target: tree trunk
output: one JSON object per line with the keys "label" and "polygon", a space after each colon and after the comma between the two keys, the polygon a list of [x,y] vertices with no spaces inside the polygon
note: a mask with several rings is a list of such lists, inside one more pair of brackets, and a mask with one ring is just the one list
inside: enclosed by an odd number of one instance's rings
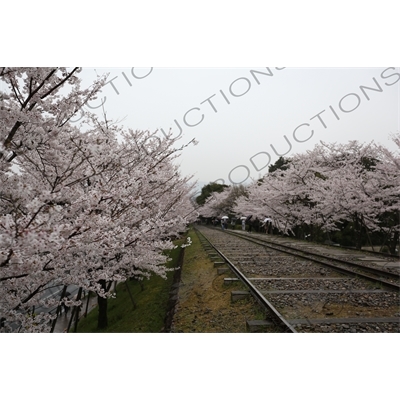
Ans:
{"label": "tree trunk", "polygon": [[[98,295],[97,297],[98,301],[98,313],[99,311],[98,318],[98,324],[97,329],[102,329],[107,328],[108,324],[107,311],[107,298],[104,298]],[[102,280],[98,283],[100,283],[102,288],[106,291],[106,280]]]}
{"label": "tree trunk", "polygon": [[356,249],[361,250],[362,248],[362,226],[361,224],[358,216],[357,213],[356,213],[353,219],[354,223],[354,229],[355,241],[355,245]]}
{"label": "tree trunk", "polygon": [[[78,325],[79,320],[79,316],[82,305],[76,307],[75,316],[75,320],[74,331],[76,334]],[[82,291],[83,291],[82,287],[80,287],[78,292],[77,299],[77,300],[81,300],[82,295]]]}
{"label": "tree trunk", "polygon": [[399,244],[399,233],[397,230],[394,234],[394,235],[393,239],[389,240],[388,245],[390,254],[393,255],[397,255],[396,250],[396,248]]}
{"label": "tree trunk", "polygon": [[[67,332],[69,332],[73,321],[75,316],[76,326],[77,329],[77,321],[79,318],[80,306],[74,306],[72,311],[71,313],[71,317],[67,328]],[[81,299],[82,292],[82,288],[80,287],[79,289],[75,300],[80,301]]]}
{"label": "tree trunk", "polygon": [[91,295],[91,293],[92,292],[88,291],[88,295],[86,305],[84,316],[86,318],[88,313],[88,309]]}
{"label": "tree trunk", "polygon": [[[62,306],[60,303],[57,307],[56,314],[56,318],[53,320],[51,329],[50,333],[53,333],[57,322],[58,317],[61,313]],[[69,286],[65,285],[64,285],[60,298],[60,302],[66,295],[67,287]]]}
{"label": "tree trunk", "polygon": [[133,306],[133,310],[137,309],[135,308],[137,307],[132,295],[127,281],[125,281],[126,288],[131,300]]}

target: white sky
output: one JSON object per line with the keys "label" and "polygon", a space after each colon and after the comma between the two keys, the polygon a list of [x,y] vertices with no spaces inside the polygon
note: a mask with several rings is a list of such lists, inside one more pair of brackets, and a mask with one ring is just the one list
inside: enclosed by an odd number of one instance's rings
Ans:
{"label": "white sky", "polygon": [[[312,148],[320,141],[345,143],[350,140],[365,142],[375,141],[394,149],[389,135],[400,130],[399,103],[400,69],[392,67],[368,68],[292,68],[258,67],[236,68],[98,68],[84,68],[81,76],[88,85],[96,76],[95,70],[100,74],[109,73],[109,82],[103,90],[101,97],[109,119],[123,119],[122,125],[133,129],[166,132],[171,128],[176,136],[183,132],[179,143],[187,142],[195,137],[199,145],[185,149],[181,158],[181,170],[184,175],[193,175],[202,184],[221,179],[227,184],[247,183],[267,172],[269,159],[273,164],[280,154],[287,153],[286,157]],[[90,104],[96,106],[101,104],[100,99]],[[299,126],[306,123],[296,131],[294,139],[293,131]],[[376,90],[362,89],[363,85]]]}

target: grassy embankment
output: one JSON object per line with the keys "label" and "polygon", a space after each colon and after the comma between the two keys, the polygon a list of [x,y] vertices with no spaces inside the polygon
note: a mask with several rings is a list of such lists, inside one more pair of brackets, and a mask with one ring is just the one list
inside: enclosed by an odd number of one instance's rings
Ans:
{"label": "grassy embankment", "polygon": [[[108,328],[103,330],[97,330],[97,318],[98,314],[97,307],[92,310],[86,317],[81,319],[78,325],[78,333],[157,333],[163,330],[164,324],[168,309],[168,301],[175,271],[168,272],[166,280],[158,276],[154,276],[147,280],[143,280],[141,284],[137,281],[127,281],[128,290],[125,283],[118,284],[116,292],[117,294],[116,298],[108,299]],[[167,268],[175,268],[178,264],[179,256],[181,249],[179,247],[170,252],[169,256],[172,260],[167,263]],[[182,244],[184,241],[183,239],[175,242],[176,246]],[[128,293],[130,292],[135,303],[135,308]]]}

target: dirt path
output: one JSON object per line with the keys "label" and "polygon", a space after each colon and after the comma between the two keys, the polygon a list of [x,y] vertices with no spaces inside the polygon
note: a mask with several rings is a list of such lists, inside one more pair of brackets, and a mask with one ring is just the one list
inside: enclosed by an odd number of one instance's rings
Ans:
{"label": "dirt path", "polygon": [[263,313],[256,302],[251,298],[231,303],[231,290],[245,290],[241,283],[224,284],[224,278],[234,276],[230,274],[218,275],[217,269],[204,250],[195,232],[191,230],[189,234],[193,242],[191,246],[185,249],[185,253],[178,295],[178,300],[172,324],[172,332],[181,333],[195,332],[200,333],[235,333],[246,332],[246,320],[263,319]]}

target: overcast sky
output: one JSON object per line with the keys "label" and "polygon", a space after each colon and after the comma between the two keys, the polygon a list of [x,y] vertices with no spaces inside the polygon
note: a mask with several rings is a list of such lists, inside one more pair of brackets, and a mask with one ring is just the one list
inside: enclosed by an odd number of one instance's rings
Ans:
{"label": "overcast sky", "polygon": [[320,141],[345,143],[350,140],[365,142],[374,141],[395,149],[389,135],[400,130],[399,101],[400,69],[392,67],[370,68],[293,68],[271,67],[225,68],[127,68],[85,68],[81,75],[85,84],[89,84],[98,74],[109,73],[108,83],[103,89],[101,98],[90,104],[94,108],[103,102],[108,118],[123,120],[122,124],[133,129],[157,131],[160,136],[171,128],[175,136],[181,135],[180,144],[195,138],[200,143],[195,147],[186,148],[181,158],[181,170],[184,175],[194,175],[201,184],[219,180],[229,184],[248,183],[266,173],[270,163],[274,163],[281,153],[287,157],[311,149]]}

